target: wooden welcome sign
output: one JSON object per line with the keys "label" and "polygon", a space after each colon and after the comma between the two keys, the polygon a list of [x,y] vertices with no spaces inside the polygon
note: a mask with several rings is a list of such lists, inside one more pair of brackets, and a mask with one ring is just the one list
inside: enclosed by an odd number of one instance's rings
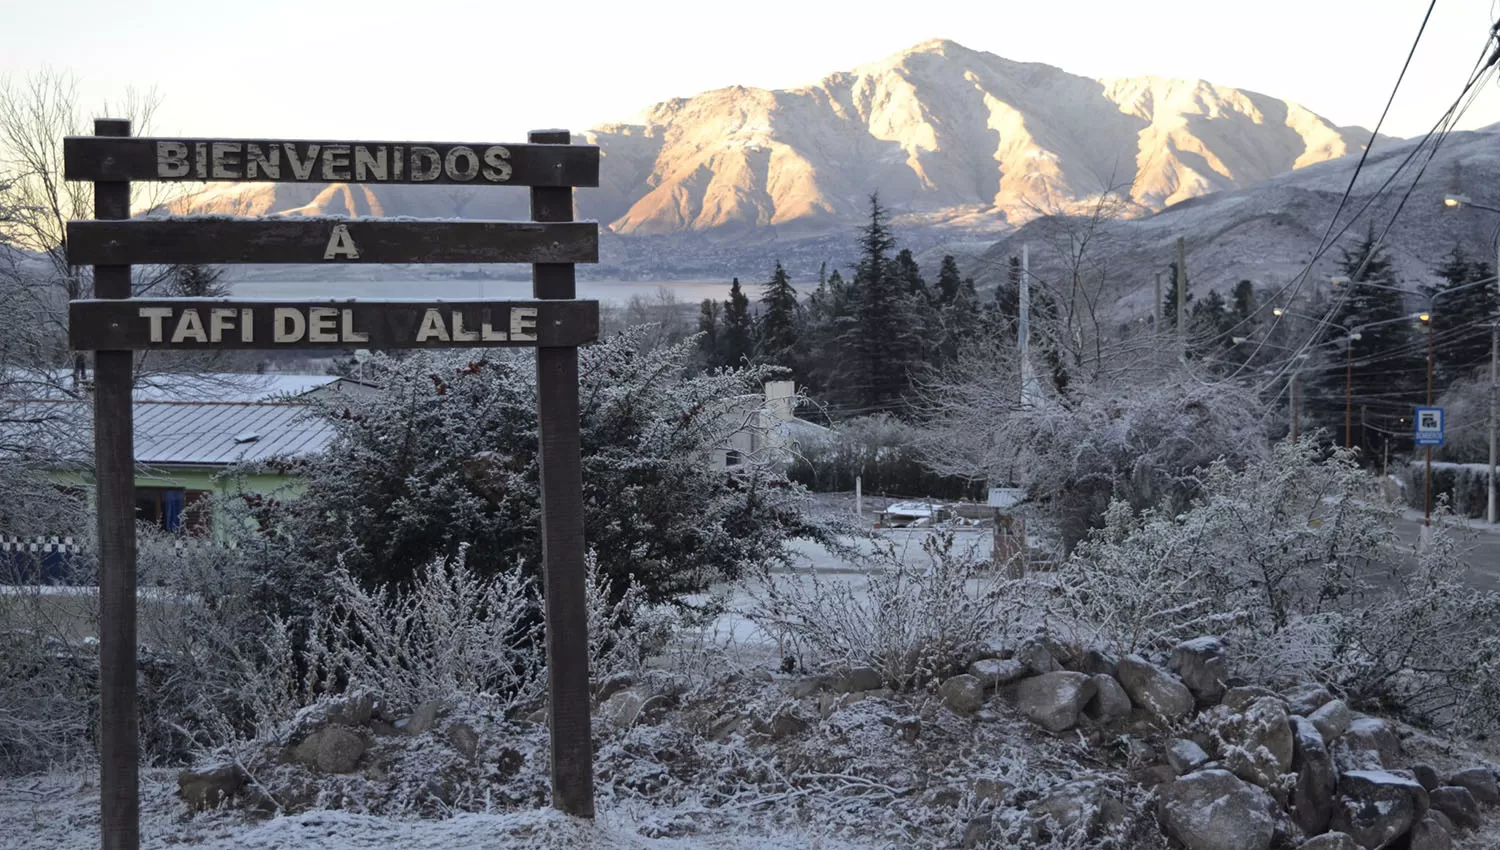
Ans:
{"label": "wooden welcome sign", "polygon": [[[594,816],[580,448],[577,347],[598,339],[599,304],[575,299],[575,263],[598,261],[598,224],[573,221],[573,188],[599,185],[599,148],[573,144],[566,130],[534,131],[526,144],[131,138],[129,121],[100,119],[93,136],[64,139],[65,178],[94,182],[96,220],[68,223],[69,263],[94,266],[95,298],[70,303],[70,342],[76,350],[95,350],[95,445],[100,567],[101,836],[104,850],[138,850],[139,824],[136,689],[136,560],[132,399],[134,350],[534,347],[536,351],[553,805],[570,815]],[[534,300],[261,302],[235,299],[132,299],[131,264],[301,263],[499,263],[532,263]],[[258,181],[530,186],[532,221],[429,221],[387,218],[182,216],[130,219],[131,181]]]}

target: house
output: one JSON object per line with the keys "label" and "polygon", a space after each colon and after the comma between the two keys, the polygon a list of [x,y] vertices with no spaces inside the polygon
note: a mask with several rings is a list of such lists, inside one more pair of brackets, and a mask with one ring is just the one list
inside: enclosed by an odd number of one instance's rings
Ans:
{"label": "house", "polygon": [[790,463],[798,446],[826,437],[830,431],[822,426],[794,416],[796,397],[794,381],[769,381],[764,386],[764,398],[758,404],[748,403],[728,424],[728,431],[721,445],[710,453],[709,464],[714,470],[726,470],[748,462],[784,465]]}
{"label": "house", "polygon": [[[210,534],[215,524],[214,496],[226,495],[230,485],[220,474],[236,464],[260,461],[289,461],[321,451],[333,438],[332,428],[304,404],[292,401],[138,401],[133,405],[137,518],[166,530]],[[0,408],[0,427],[9,441],[33,445],[59,460],[50,475],[56,486],[93,495],[89,458],[92,453],[92,410],[87,403],[75,400],[46,399],[6,402]],[[252,492],[272,493],[297,483],[291,465],[267,465],[235,484]]]}

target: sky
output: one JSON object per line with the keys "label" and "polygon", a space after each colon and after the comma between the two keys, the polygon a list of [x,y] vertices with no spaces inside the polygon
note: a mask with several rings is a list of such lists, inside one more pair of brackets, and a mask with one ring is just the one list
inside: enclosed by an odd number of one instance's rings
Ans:
{"label": "sky", "polygon": [[[153,131],[166,135],[508,142],[521,140],[528,129],[559,127],[578,130],[630,117],[654,102],[730,85],[788,88],[883,58],[929,38],[946,38],[1014,60],[1043,62],[1090,77],[1153,75],[1202,79],[1295,101],[1341,125],[1374,127],[1428,5],[1426,0],[1121,0],[836,2],[767,0],[740,3],[562,0],[525,2],[256,0],[250,3],[188,2],[181,0],[0,0],[0,75],[24,75],[44,67],[77,75],[90,114],[131,87],[156,90],[162,102]],[[1425,132],[1457,95],[1480,51],[1500,0],[1440,0],[1383,132],[1407,138]],[[1500,92],[1493,83],[1469,111],[1460,129],[1500,123]]]}

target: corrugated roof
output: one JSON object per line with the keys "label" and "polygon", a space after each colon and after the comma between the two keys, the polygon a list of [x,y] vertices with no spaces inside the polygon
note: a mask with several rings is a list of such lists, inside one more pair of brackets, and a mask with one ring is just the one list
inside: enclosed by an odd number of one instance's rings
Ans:
{"label": "corrugated roof", "polygon": [[[333,429],[305,405],[290,403],[242,402],[137,402],[134,406],[134,437],[136,461],[141,464],[214,466],[276,458],[291,458],[320,452],[333,438]],[[7,403],[0,420],[16,420],[23,424],[0,424],[0,428],[15,434],[18,428],[47,433],[47,442],[65,456],[80,458],[91,434],[92,412],[86,404],[74,401],[39,400]],[[24,423],[42,419],[42,425]]]}

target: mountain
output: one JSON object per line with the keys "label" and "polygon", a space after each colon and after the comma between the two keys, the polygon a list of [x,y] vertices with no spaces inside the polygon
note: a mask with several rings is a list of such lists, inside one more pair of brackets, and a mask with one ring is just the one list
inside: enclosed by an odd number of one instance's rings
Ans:
{"label": "mountain", "polygon": [[[733,87],[655,104],[636,122],[601,126],[578,137],[603,151],[602,186],[579,192],[579,212],[626,236],[700,233],[738,240],[769,227],[795,238],[859,221],[874,190],[911,225],[959,225],[996,231],[1023,223],[1045,212],[1075,212],[1108,187],[1123,188],[1132,215],[1145,214],[1180,200],[1250,185],[1285,172],[1358,151],[1368,133],[1337,127],[1305,108],[1276,98],[1203,82],[1157,78],[1089,79],[1044,64],[1016,62],[937,39],[803,88],[780,90]],[[247,214],[305,213],[437,217],[526,217],[525,194],[464,187],[238,184],[210,187],[183,206],[185,210]]]}
{"label": "mountain", "polygon": [[[1184,237],[1189,290],[1200,298],[1213,288],[1226,297],[1239,280],[1276,288],[1294,279],[1312,259],[1353,173],[1357,158],[1349,157],[1276,176],[1250,187],[1190,199],[1143,218],[1102,220],[1090,231],[1085,267],[1091,280],[1105,274],[1108,284],[1103,299],[1120,305],[1114,312],[1117,318],[1141,317],[1153,310],[1155,274],[1164,275],[1175,258],[1175,240]],[[1425,171],[1383,241],[1405,288],[1436,280],[1432,270],[1456,245],[1493,263],[1500,216],[1482,210],[1444,207],[1445,195],[1460,194],[1493,208],[1500,205],[1500,128],[1499,124],[1481,130],[1451,133]],[[1344,234],[1314,265],[1299,294],[1299,300],[1327,295],[1330,277],[1336,275],[1342,248],[1354,246],[1372,225],[1378,235],[1392,219],[1426,154],[1396,173],[1420,140],[1381,143],[1373,147],[1334,232]],[[1035,219],[978,252],[939,246],[919,257],[924,268],[935,267],[943,252],[963,254],[959,264],[983,286],[1001,281],[1007,259],[1029,246],[1031,272],[1043,280],[1068,279],[1067,247],[1088,225],[1083,219]],[[1395,175],[1388,189],[1379,191]]]}

